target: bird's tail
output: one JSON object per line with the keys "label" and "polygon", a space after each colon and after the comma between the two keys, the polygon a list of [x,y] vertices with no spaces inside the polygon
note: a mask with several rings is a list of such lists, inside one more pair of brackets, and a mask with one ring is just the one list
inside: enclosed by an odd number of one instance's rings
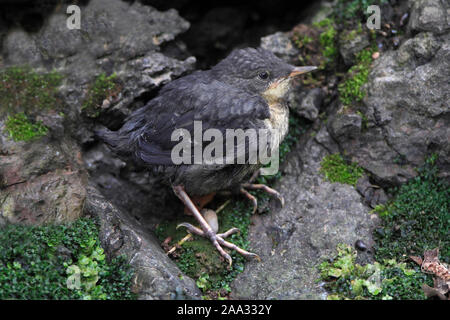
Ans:
{"label": "bird's tail", "polygon": [[131,153],[128,137],[121,134],[120,130],[118,131],[112,131],[104,127],[102,127],[94,131],[95,136],[106,143],[115,153],[122,155],[127,155]]}

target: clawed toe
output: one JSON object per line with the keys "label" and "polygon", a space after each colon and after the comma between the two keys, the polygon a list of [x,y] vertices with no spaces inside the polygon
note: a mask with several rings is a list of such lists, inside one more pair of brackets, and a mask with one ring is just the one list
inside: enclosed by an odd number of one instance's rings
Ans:
{"label": "clawed toe", "polygon": [[178,225],[177,228],[181,227],[185,227],[189,232],[203,237],[209,238],[213,244],[219,252],[229,264],[231,267],[232,263],[231,257],[222,247],[222,246],[236,251],[248,259],[254,258],[261,262],[260,257],[253,253],[247,251],[239,247],[232,243],[225,240],[223,240],[233,234],[240,232],[239,228],[233,228],[223,233],[217,234],[214,232],[206,232],[197,227],[185,222]]}
{"label": "clawed toe", "polygon": [[262,190],[267,193],[271,195],[276,197],[280,202],[280,203],[283,208],[285,203],[284,199],[280,193],[274,189],[271,188],[263,184],[254,184],[249,183],[245,184],[242,184],[241,187],[240,192],[251,201],[252,201],[253,205],[253,214],[256,213],[257,207],[257,199],[246,190],[246,189],[255,190]]}
{"label": "clawed toe", "polygon": [[235,233],[239,232],[239,229],[233,228],[223,233],[217,234],[218,224],[217,226],[213,226],[208,223],[207,219],[212,223],[214,220],[217,224],[217,218],[215,212],[211,210],[204,210],[204,217],[199,211],[185,191],[183,186],[172,186],[175,193],[191,212],[200,224],[200,228],[196,227],[189,223],[182,223],[177,226],[177,228],[184,227],[191,233],[204,237],[209,238],[212,243],[229,264],[231,267],[232,263],[231,257],[221,246],[234,250],[247,258],[255,258],[260,260],[259,256],[240,248],[234,244],[223,239]]}

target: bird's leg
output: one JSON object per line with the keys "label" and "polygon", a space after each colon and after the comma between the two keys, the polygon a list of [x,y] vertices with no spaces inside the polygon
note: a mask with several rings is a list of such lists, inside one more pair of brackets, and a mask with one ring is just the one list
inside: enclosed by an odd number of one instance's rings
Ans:
{"label": "bird's leg", "polygon": [[241,187],[240,192],[250,200],[252,201],[253,205],[253,213],[255,213],[257,209],[257,199],[247,191],[247,189],[252,190],[262,190],[267,193],[271,195],[276,197],[280,202],[282,207],[284,206],[284,199],[279,192],[263,184],[258,184],[246,183],[241,185]]}
{"label": "bird's leg", "polygon": [[[215,192],[202,196],[197,196],[191,197],[192,202],[194,203],[197,208],[201,211],[205,206],[213,200],[215,195],[216,195],[216,192]],[[185,208],[184,213],[188,215],[192,215],[191,211],[186,207]]]}
{"label": "bird's leg", "polygon": [[223,246],[236,251],[241,254],[247,258],[259,258],[256,254],[249,252],[238,247],[232,243],[231,243],[223,239],[227,237],[234,233],[239,232],[239,229],[233,228],[223,233],[217,234],[217,231],[214,231],[199,211],[185,191],[183,186],[173,186],[174,192],[177,196],[185,205],[189,209],[200,224],[200,228],[194,226],[188,223],[183,223],[179,225],[187,228],[189,232],[199,235],[210,239],[213,244],[219,252],[228,262],[231,266],[232,262],[231,256],[221,247]]}

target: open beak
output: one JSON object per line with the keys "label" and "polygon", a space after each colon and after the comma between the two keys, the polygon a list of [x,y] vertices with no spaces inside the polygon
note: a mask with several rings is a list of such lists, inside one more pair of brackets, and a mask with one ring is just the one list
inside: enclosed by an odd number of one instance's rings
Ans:
{"label": "open beak", "polygon": [[306,73],[314,70],[318,68],[315,66],[302,66],[300,67],[295,67],[291,72],[289,75],[289,77],[294,77],[298,75]]}

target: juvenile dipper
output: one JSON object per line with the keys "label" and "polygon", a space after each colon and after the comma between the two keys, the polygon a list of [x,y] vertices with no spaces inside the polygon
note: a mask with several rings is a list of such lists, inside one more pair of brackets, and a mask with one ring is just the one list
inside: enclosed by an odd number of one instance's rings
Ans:
{"label": "juvenile dipper", "polygon": [[[231,264],[231,257],[222,247],[232,249],[247,257],[259,257],[255,254],[248,252],[225,240],[227,236],[239,231],[236,227],[220,234],[210,226],[200,212],[205,204],[216,192],[226,190],[237,190],[253,201],[255,213],[257,201],[247,190],[252,189],[261,189],[279,198],[283,205],[284,201],[278,192],[264,185],[247,183],[250,176],[254,175],[263,165],[259,162],[252,164],[247,157],[244,163],[240,162],[216,164],[192,162],[175,164],[171,153],[180,140],[173,141],[172,136],[176,129],[183,129],[193,138],[195,126],[194,122],[201,123],[203,133],[208,129],[216,129],[225,135],[227,129],[257,130],[266,129],[279,133],[278,139],[270,138],[267,148],[276,151],[288,130],[289,109],[284,99],[292,79],[296,76],[317,69],[313,66],[295,67],[286,63],[267,50],[261,49],[247,48],[234,50],[230,55],[209,70],[198,71],[173,81],[163,87],[157,96],[127,118],[122,128],[117,131],[101,130],[96,133],[118,154],[132,156],[135,160],[164,175],[178,197],[199,222],[200,228],[187,223],[180,224],[192,233],[209,238],[223,257]],[[242,140],[234,146],[234,160],[244,152],[247,156],[252,146],[256,146],[259,142],[250,140]],[[209,145],[203,143],[201,151]]]}

